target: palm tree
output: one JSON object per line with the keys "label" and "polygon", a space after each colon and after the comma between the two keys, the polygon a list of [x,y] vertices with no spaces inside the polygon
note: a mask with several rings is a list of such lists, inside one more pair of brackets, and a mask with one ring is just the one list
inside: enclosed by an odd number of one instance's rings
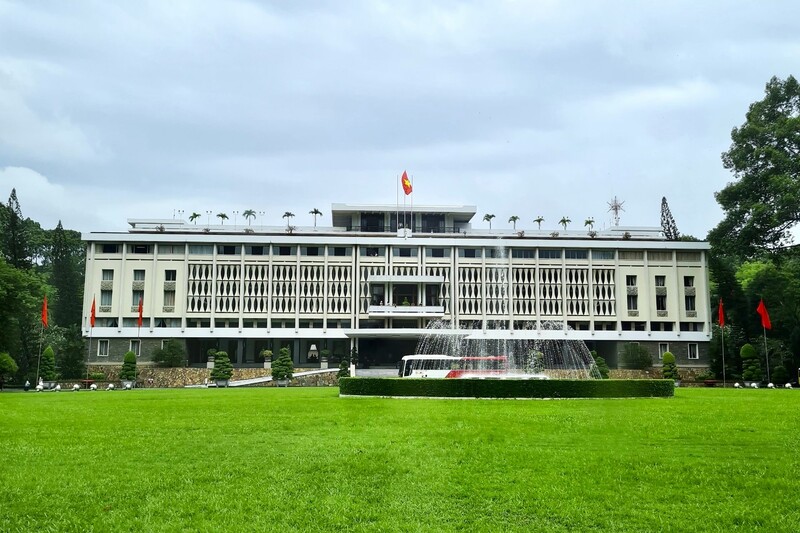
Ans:
{"label": "palm tree", "polygon": [[536,223],[537,223],[538,227],[537,229],[541,230],[541,224],[545,219],[541,215],[532,221]]}
{"label": "palm tree", "polygon": [[310,212],[309,210],[309,214],[312,214],[314,217],[314,227],[316,227],[316,222],[317,216],[321,216],[324,214],[316,208],[313,208]]}
{"label": "palm tree", "polygon": [[193,222],[196,226],[196,221],[201,215],[200,213],[194,212],[189,216],[189,220]]}
{"label": "palm tree", "polygon": [[491,231],[491,223],[493,218],[495,218],[495,215],[493,214],[485,214],[483,218],[483,220],[489,222],[489,225]]}
{"label": "palm tree", "polygon": [[509,218],[508,222],[513,224],[513,230],[516,231],[516,222],[521,218],[518,216],[514,215]]}
{"label": "palm tree", "polygon": [[224,225],[224,220],[226,220],[229,218],[227,214],[223,213],[219,213],[215,216],[218,217],[221,221],[222,225]]}
{"label": "palm tree", "polygon": [[286,218],[287,220],[287,228],[289,228],[290,223],[290,219],[295,216],[295,214],[288,211],[282,215],[282,218]]}
{"label": "palm tree", "polygon": [[568,224],[572,222],[571,221],[568,217],[564,216],[559,222],[564,228],[565,232],[567,228],[567,226]]}
{"label": "palm tree", "polygon": [[256,218],[256,213],[253,209],[249,209],[247,210],[246,210],[242,213],[243,217],[247,219],[248,221],[248,226],[249,226],[251,222],[251,218]]}
{"label": "palm tree", "polygon": [[588,226],[589,226],[591,232],[593,229],[594,221],[593,217],[592,217],[585,219],[585,227]]}

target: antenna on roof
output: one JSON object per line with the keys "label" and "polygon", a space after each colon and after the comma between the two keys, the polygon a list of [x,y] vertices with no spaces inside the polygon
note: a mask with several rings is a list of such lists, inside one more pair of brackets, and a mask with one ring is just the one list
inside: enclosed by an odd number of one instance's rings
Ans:
{"label": "antenna on roof", "polygon": [[620,216],[620,212],[624,210],[623,206],[625,202],[623,201],[619,201],[615,195],[612,201],[608,202],[609,210],[607,211],[613,212],[614,216],[613,217],[614,225],[617,226],[619,225]]}

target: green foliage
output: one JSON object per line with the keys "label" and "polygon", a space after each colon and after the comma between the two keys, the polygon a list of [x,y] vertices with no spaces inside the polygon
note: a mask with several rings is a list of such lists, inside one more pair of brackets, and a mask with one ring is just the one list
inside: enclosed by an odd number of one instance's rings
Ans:
{"label": "green foliage", "polygon": [[596,351],[593,350],[590,352],[595,362],[595,364],[600,374],[602,379],[609,379],[609,375],[610,369],[604,358],[598,355]]}
{"label": "green foliage", "polygon": [[621,358],[621,367],[627,369],[635,369],[644,370],[652,367],[652,358],[648,351],[641,345],[637,343],[627,343],[624,348]]}
{"label": "green foliage", "polygon": [[14,268],[23,270],[30,269],[32,262],[32,254],[30,248],[28,225],[22,215],[15,189],[12,189],[8,203],[2,206],[2,215],[0,219],[0,233],[3,239],[2,250],[5,260]]}
{"label": "green foliage", "polygon": [[128,351],[125,355],[123,364],[119,376],[120,380],[128,381],[132,381],[136,379],[137,369],[137,362],[135,353],[132,351]]}
{"label": "green foliage", "polygon": [[784,365],[779,365],[773,369],[771,376],[773,383],[777,384],[782,385],[790,381],[789,373]]}
{"label": "green foliage", "polygon": [[58,375],[56,371],[55,361],[55,357],[53,349],[51,346],[47,346],[42,353],[39,371],[40,377],[46,381],[52,381],[56,380]]}
{"label": "green foliage", "polygon": [[675,357],[671,352],[668,351],[663,354],[662,359],[662,374],[664,379],[676,380],[676,381],[680,379]]}
{"label": "green foliage", "polygon": [[106,380],[106,376],[104,372],[98,371],[94,371],[89,374],[89,379],[97,381],[104,381]]}
{"label": "green foliage", "polygon": [[725,213],[725,218],[708,234],[712,245],[724,250],[726,254],[743,258],[751,258],[791,242],[791,230],[800,220],[800,167],[797,162],[800,149],[800,86],[794,77],[790,76],[785,80],[774,77],[767,83],[764,98],[752,104],[746,115],[746,122],[731,132],[732,145],[722,156],[724,167],[733,172],[736,180],[714,195]]}
{"label": "green foliage", "polygon": [[271,362],[272,360],[273,354],[272,350],[265,348],[259,352],[259,355],[263,358],[265,362]]}
{"label": "green foliage", "polygon": [[52,303],[52,322],[61,326],[80,325],[82,312],[83,278],[85,255],[85,248],[79,232],[64,229],[60,221],[50,235],[51,244],[49,258],[51,266],[50,281],[56,289],[56,297]]}
{"label": "green foliage", "polygon": [[272,374],[273,380],[292,380],[294,369],[290,349],[285,346],[280,349],[278,358],[272,363]]}
{"label": "green foliage", "polygon": [[740,351],[740,355],[742,362],[742,379],[746,381],[751,381],[758,382],[762,381],[763,377],[761,366],[756,350],[750,343],[743,345]]}
{"label": "green foliage", "polygon": [[0,355],[0,380],[8,379],[18,372],[18,365],[10,355],[3,351]]}
{"label": "green foliage", "polygon": [[348,355],[343,355],[340,360],[339,365],[339,370],[337,374],[337,378],[350,377],[350,359]]}
{"label": "green foliage", "polygon": [[210,375],[212,380],[229,380],[233,373],[233,367],[227,353],[223,351],[217,351],[215,354],[214,368],[212,370]]}
{"label": "green foliage", "polygon": [[164,367],[183,367],[186,363],[186,353],[183,345],[178,339],[169,339],[164,345],[164,347],[155,351],[152,356],[152,360],[157,366]]}
{"label": "green foliage", "polygon": [[667,380],[485,380],[461,379],[363,378],[342,378],[339,382],[341,395],[447,397],[474,398],[612,398],[635,397],[669,397],[674,395],[674,382]]}
{"label": "green foliage", "polygon": [[[81,335],[80,327],[77,325],[71,325],[66,328],[60,328],[63,332],[63,336],[59,341],[60,348],[58,349],[56,361],[61,377],[65,379],[76,379],[85,377],[86,371],[85,365],[86,353],[86,344]],[[47,329],[53,332],[59,326],[54,326]]]}

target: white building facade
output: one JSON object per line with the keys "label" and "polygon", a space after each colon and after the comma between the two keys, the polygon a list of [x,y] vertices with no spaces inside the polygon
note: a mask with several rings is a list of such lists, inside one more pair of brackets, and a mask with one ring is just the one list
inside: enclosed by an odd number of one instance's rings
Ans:
{"label": "white building facade", "polygon": [[[533,338],[580,339],[615,367],[626,344],[636,342],[647,348],[657,366],[660,353],[671,351],[681,367],[707,367],[711,324],[708,282],[708,243],[665,240],[658,229],[613,227],[607,231],[494,231],[472,228],[475,206],[413,206],[413,211],[399,212],[396,206],[333,204],[333,227],[265,227],[258,224],[198,225],[176,220],[131,220],[128,232],[95,232],[83,235],[87,248],[83,333],[92,340],[90,364],[118,364],[129,349],[146,359],[169,338],[185,343],[188,365],[205,365],[208,348],[227,350],[235,366],[260,365],[260,350],[289,346],[297,367],[319,366],[319,355],[330,357],[332,363],[355,348],[363,364],[390,366],[412,352],[431,321],[445,320],[451,330],[468,329],[476,339]],[[537,328],[544,321],[559,325],[555,330]],[[95,304],[95,326],[89,325],[93,300]],[[142,303],[142,326],[138,326],[140,299]]]}

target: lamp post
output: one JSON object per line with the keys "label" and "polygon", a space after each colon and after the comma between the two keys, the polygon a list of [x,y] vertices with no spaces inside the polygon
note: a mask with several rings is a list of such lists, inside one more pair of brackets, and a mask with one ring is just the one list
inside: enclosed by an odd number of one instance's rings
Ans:
{"label": "lamp post", "polygon": [[178,209],[177,211],[178,219],[182,221],[183,219],[184,210],[182,209]]}
{"label": "lamp post", "polygon": [[265,215],[265,211],[259,211],[258,214],[260,222],[260,231],[263,231],[263,219]]}
{"label": "lamp post", "polygon": [[210,227],[210,217],[212,213],[211,209],[206,211],[207,217],[207,228]]}
{"label": "lamp post", "polygon": [[237,210],[235,210],[233,211],[234,219],[234,229],[238,228],[237,227],[237,217],[239,213]]}

